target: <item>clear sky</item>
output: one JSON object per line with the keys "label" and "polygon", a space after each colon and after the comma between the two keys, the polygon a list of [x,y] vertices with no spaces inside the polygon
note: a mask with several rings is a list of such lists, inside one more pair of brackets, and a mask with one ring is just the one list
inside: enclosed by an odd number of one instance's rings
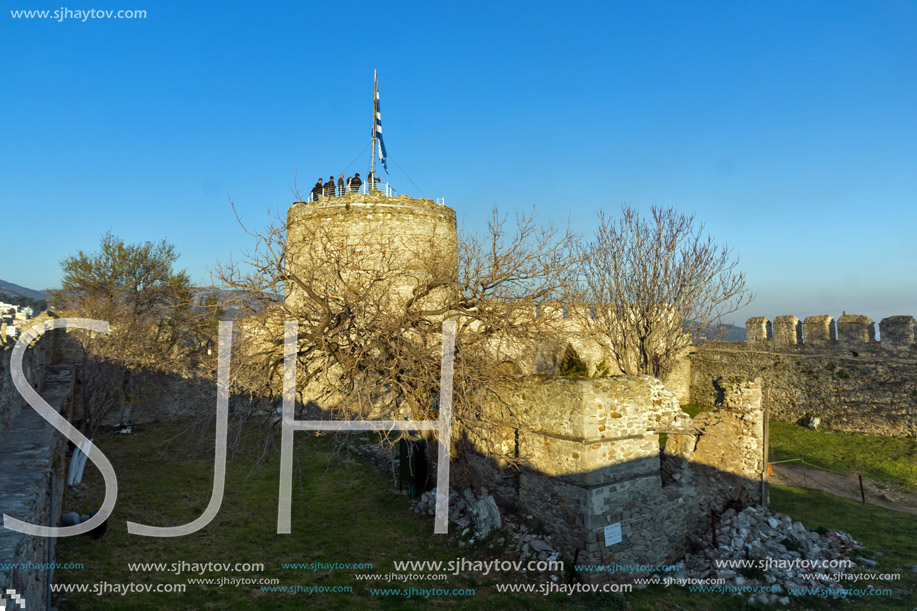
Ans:
{"label": "clear sky", "polygon": [[[268,210],[286,212],[294,180],[307,192],[318,177],[368,171],[373,69],[378,69],[391,183],[402,193],[445,198],[468,228],[482,227],[493,203],[506,213],[535,206],[541,219],[590,232],[598,209],[614,212],[625,202],[645,210],[655,203],[695,214],[717,238],[732,245],[758,298],[736,317],[857,313],[870,315],[917,314],[917,201],[917,2],[560,2],[216,3],[95,0],[78,6],[13,0],[0,13],[0,225],[0,278],[35,289],[58,286],[61,260],[79,249],[94,250],[106,230],[131,242],[166,239],[175,244],[195,284],[209,284],[207,269],[251,243],[234,220],[230,196],[248,224],[264,226]],[[13,19],[11,9],[147,10],[144,19]]]}

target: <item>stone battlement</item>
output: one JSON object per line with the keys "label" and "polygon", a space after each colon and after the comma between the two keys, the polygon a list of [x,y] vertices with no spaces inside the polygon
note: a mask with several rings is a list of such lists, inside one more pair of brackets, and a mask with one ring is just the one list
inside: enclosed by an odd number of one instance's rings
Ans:
{"label": "stone battlement", "polygon": [[881,342],[877,341],[875,324],[870,317],[862,315],[850,315],[845,313],[836,320],[830,315],[808,316],[801,322],[796,316],[788,315],[776,316],[772,322],[763,316],[749,318],[746,323],[746,342],[774,346],[813,345],[821,348],[832,345],[836,345],[845,348],[849,346],[862,346],[872,344],[874,348],[899,352],[910,352],[915,350],[915,319],[908,315],[885,317],[879,324]]}

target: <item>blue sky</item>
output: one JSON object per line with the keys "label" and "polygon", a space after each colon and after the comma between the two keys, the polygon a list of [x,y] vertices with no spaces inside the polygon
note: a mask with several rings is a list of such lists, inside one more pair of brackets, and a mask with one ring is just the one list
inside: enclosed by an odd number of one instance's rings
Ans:
{"label": "blue sky", "polygon": [[[590,232],[598,209],[614,212],[625,202],[645,210],[655,203],[698,215],[712,234],[733,247],[758,298],[735,317],[859,313],[874,317],[917,313],[914,232],[917,220],[917,7],[914,2],[368,3],[196,3],[95,0],[87,6],[9,1],[0,15],[0,205],[3,209],[0,278],[32,288],[56,287],[62,259],[80,249],[93,250],[108,229],[129,241],[166,239],[175,244],[194,282],[208,284],[207,269],[250,245],[229,207],[230,196],[248,224],[264,226],[268,210],[287,210],[294,180],[307,191],[318,177],[368,171],[373,69],[378,69],[391,183],[403,193],[445,198],[468,228],[483,227],[492,204],[507,212],[535,207],[541,219]],[[9,10],[146,9],[146,19],[14,19]]]}

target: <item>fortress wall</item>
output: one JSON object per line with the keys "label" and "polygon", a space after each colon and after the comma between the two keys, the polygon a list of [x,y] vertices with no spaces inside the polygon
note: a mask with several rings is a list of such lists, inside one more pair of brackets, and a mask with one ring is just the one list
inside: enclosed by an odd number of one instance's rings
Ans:
{"label": "fortress wall", "polygon": [[[28,405],[13,384],[11,373],[10,362],[13,346],[17,343],[15,339],[4,336],[0,338],[0,436],[23,409],[30,409]],[[51,361],[55,345],[54,338],[54,333],[47,333],[30,347],[23,355],[23,373],[27,381],[41,393],[40,384],[44,377],[45,368]]]}
{"label": "fortress wall", "polygon": [[[825,428],[890,436],[905,436],[917,434],[917,347],[914,343],[914,319],[910,316],[897,316],[884,319],[880,322],[881,341],[875,341],[875,326],[869,317],[844,314],[835,323],[829,315],[806,318],[801,324],[795,316],[778,316],[774,322],[774,337],[770,339],[751,339],[743,343],[724,342],[699,345],[690,358],[690,397],[692,402],[711,406],[717,397],[710,387],[711,380],[724,376],[762,377],[763,382],[763,404],[771,417],[793,423],[807,414],[819,415]],[[748,327],[761,328],[761,318],[749,319]]]}
{"label": "fortress wall", "polygon": [[[684,554],[687,534],[708,519],[710,508],[720,509],[733,498],[752,505],[762,501],[763,453],[763,416],[759,384],[738,381],[720,382],[724,400],[717,411],[699,416],[694,422],[682,411],[676,398],[651,376],[620,376],[587,380],[554,379],[529,381],[483,402],[475,420],[456,426],[457,442],[471,471],[458,470],[472,483],[493,493],[504,505],[517,507],[520,513],[531,515],[552,534],[554,546],[561,549],[569,562],[577,554],[577,564],[653,564],[670,562]],[[622,542],[606,547],[603,528],[617,523],[621,524]],[[659,450],[659,432],[669,435],[664,454]],[[585,574],[585,580],[608,579],[608,574]]]}
{"label": "fortress wall", "polygon": [[[11,382],[10,359],[14,342],[7,340],[0,348],[0,444],[3,448],[0,462],[0,512],[32,524],[47,525],[59,523],[64,486],[64,468],[67,444],[65,439],[26,403]],[[11,566],[21,563],[39,565],[48,562],[48,546],[54,544],[52,539],[27,535],[0,527],[0,591],[14,590],[25,599],[28,608],[43,608],[47,599],[48,575],[46,570]],[[25,351],[23,357],[23,372],[28,382],[54,410],[66,414],[72,407],[74,368],[70,365],[52,365],[60,332],[52,331],[44,334]]]}

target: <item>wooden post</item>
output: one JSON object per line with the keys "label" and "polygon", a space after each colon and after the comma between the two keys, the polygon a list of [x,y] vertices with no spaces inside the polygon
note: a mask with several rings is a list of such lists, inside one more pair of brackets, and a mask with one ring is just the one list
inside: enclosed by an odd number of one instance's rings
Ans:
{"label": "wooden post", "polygon": [[859,483],[861,494],[862,504],[865,505],[865,493],[863,484],[862,475],[858,474]]}
{"label": "wooden post", "polygon": [[765,407],[762,411],[763,425],[763,460],[766,467],[761,477],[761,502],[763,507],[767,508],[769,505],[769,477],[772,473],[771,465],[769,461],[769,408]]}

